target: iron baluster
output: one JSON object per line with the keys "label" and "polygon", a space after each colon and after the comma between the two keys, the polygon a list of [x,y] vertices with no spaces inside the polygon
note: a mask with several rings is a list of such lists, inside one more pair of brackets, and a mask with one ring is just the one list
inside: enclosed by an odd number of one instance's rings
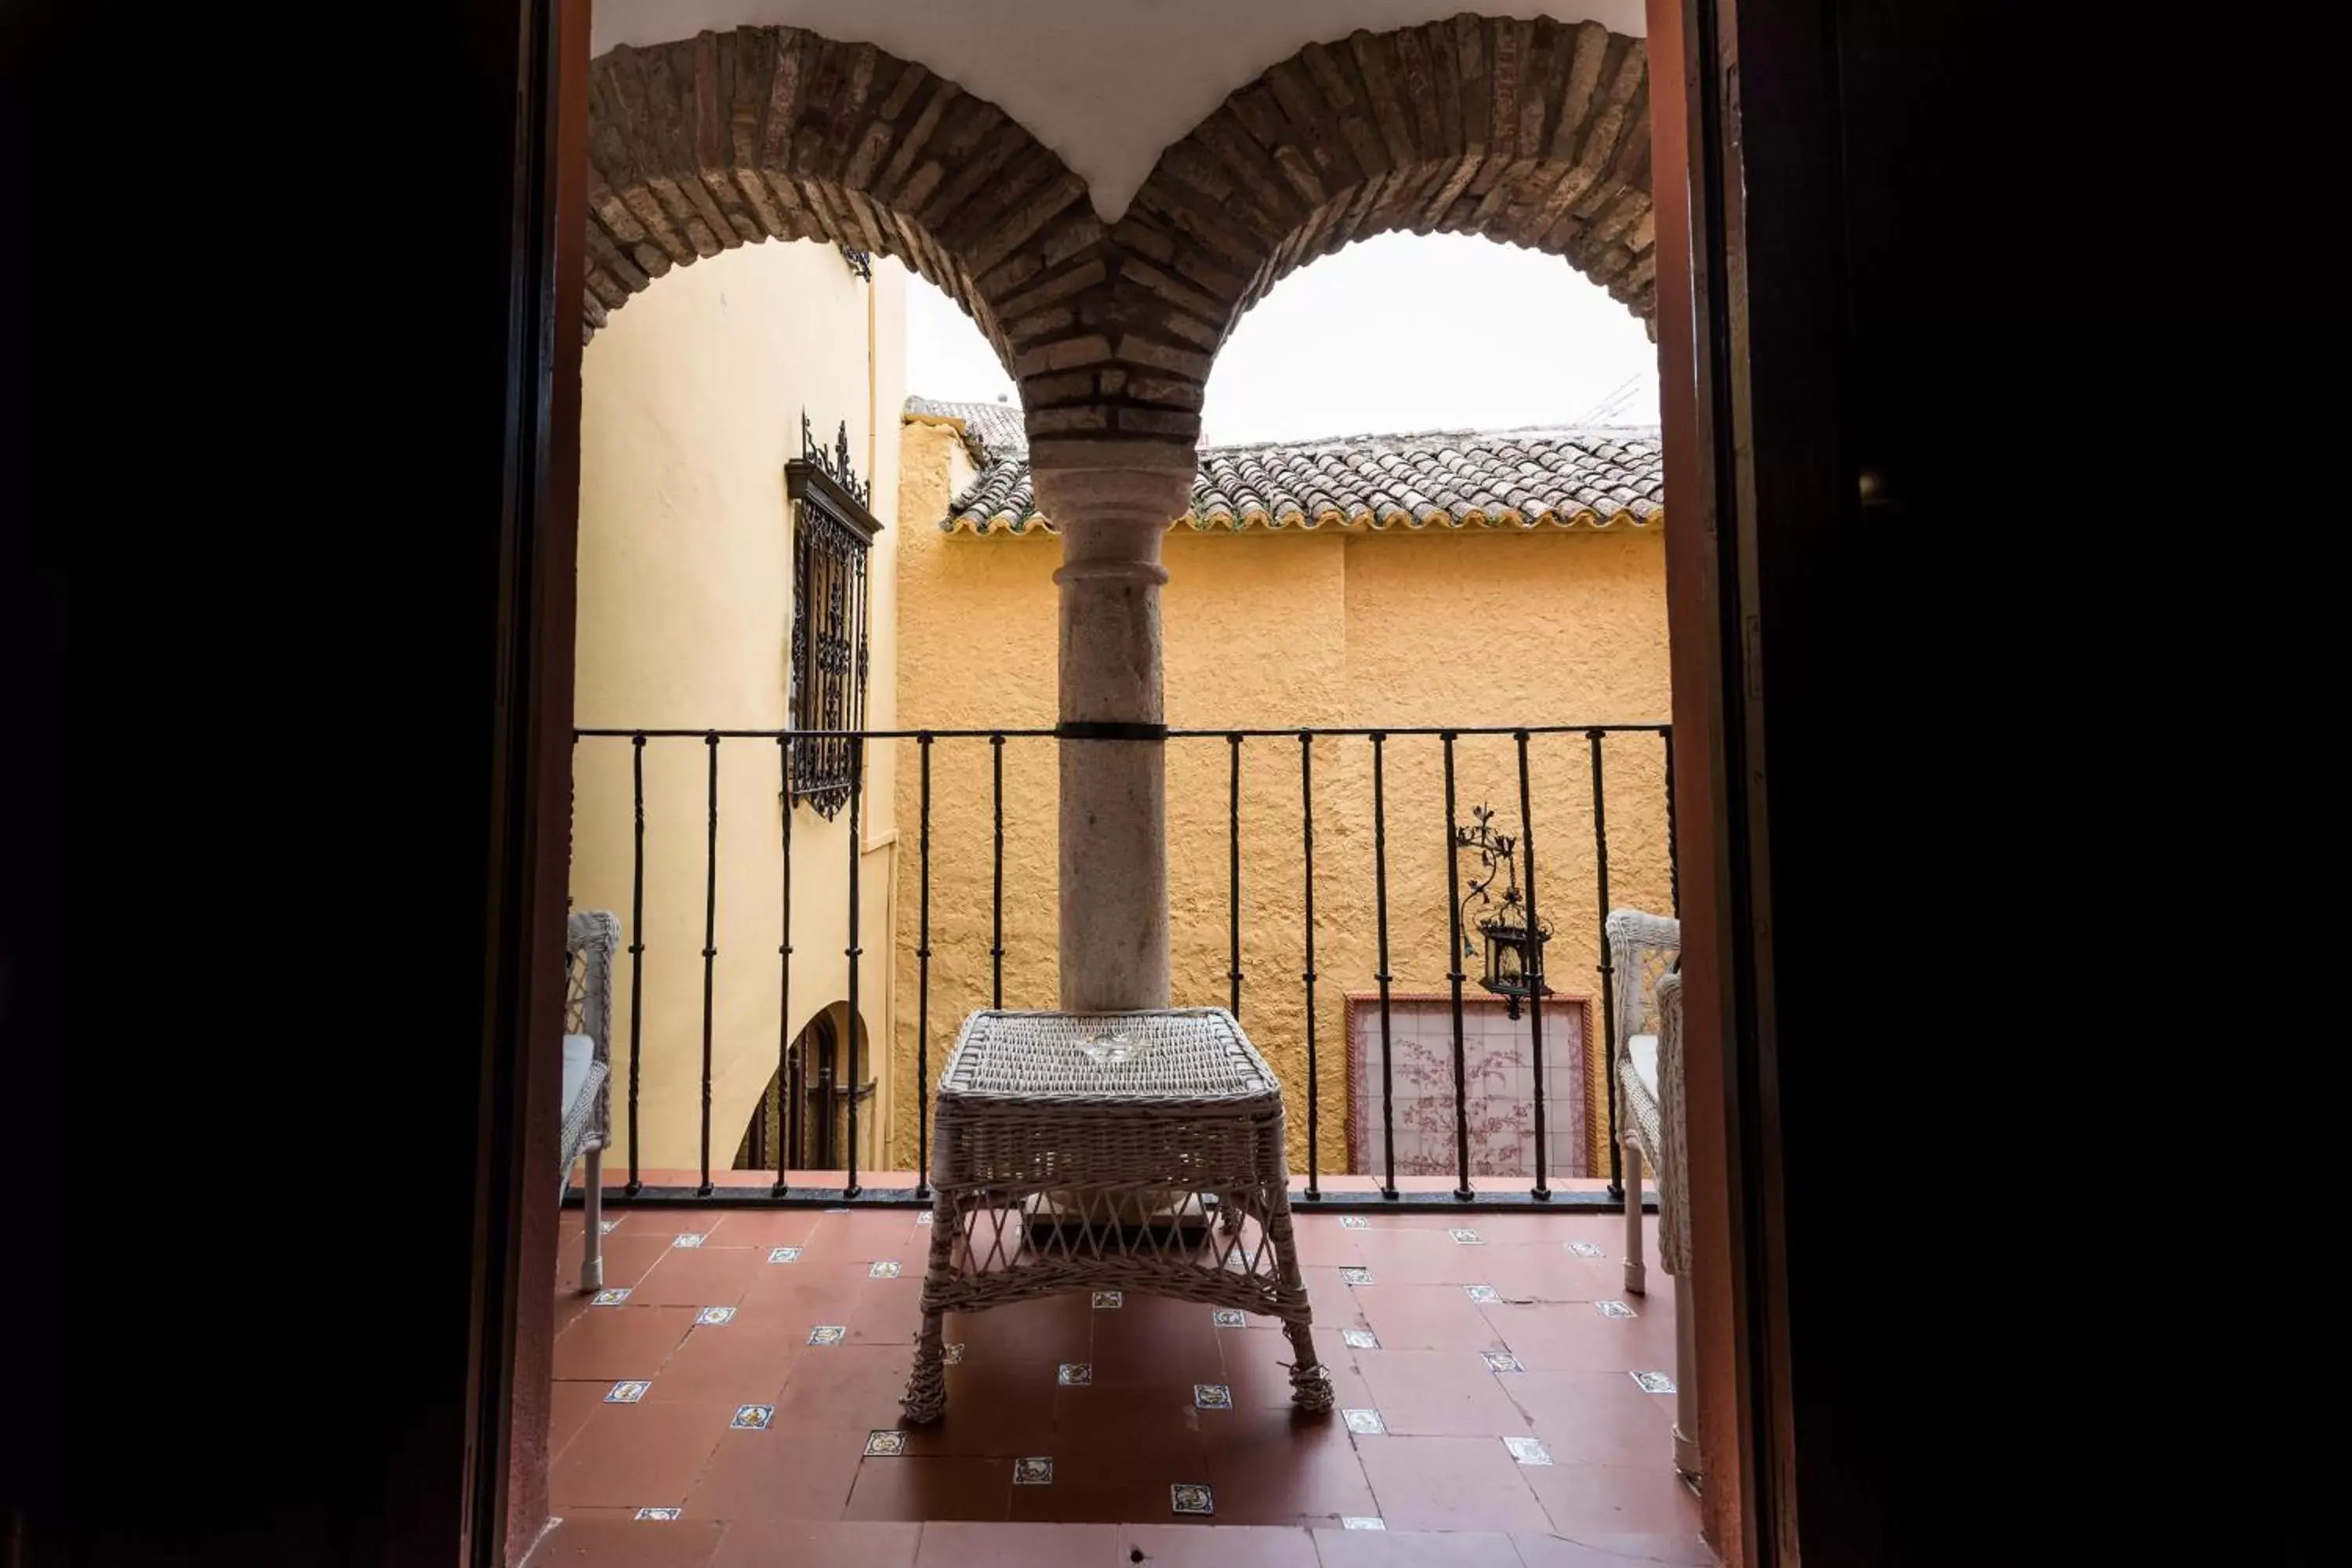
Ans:
{"label": "iron baluster", "polygon": [[1456,805],[1455,734],[1448,731],[1442,736],[1446,873],[1450,941],[1447,975],[1450,995],[1457,1166],[1456,1198],[1467,1202],[1474,1196],[1469,1172],[1469,1147],[1463,984],[1465,976],[1462,967],[1464,942],[1455,825]]}
{"label": "iron baluster", "polygon": [[828,1171],[836,1167],[841,1146],[833,1113],[838,1092],[836,1079],[836,1042],[828,1013],[821,1028],[813,1022],[811,1045],[816,1049],[815,1084],[811,1112],[816,1123],[818,1168]]}
{"label": "iron baluster", "polygon": [[1384,798],[1384,735],[1377,731],[1371,734],[1373,771],[1375,877],[1379,1003],[1381,1047],[1381,1100],[1384,1170],[1383,1198],[1397,1201],[1391,1018],[1391,973],[1390,964]]}
{"label": "iron baluster", "polygon": [[789,1159],[796,1152],[798,1106],[791,1100],[791,986],[793,807],[791,771],[791,747],[785,736],[777,739],[780,775],[782,874],[780,945],[780,979],[776,1089],[779,1100],[774,1195],[782,1196],[789,1190]]}
{"label": "iron baluster", "polygon": [[711,1136],[715,958],[716,869],[719,825],[719,737],[714,733],[706,735],[708,791],[706,873],[706,926],[703,951],[703,973],[700,1104],[700,1194],[708,1196],[713,1190],[711,1169]]}
{"label": "iron baluster", "polygon": [[1003,1008],[1003,910],[1004,830],[1003,822],[1003,733],[992,732],[990,737],[992,751],[992,803],[993,838],[992,893],[992,1007]]}
{"label": "iron baluster", "polygon": [[1666,842],[1669,863],[1670,890],[1670,910],[1678,921],[1680,915],[1678,842],[1675,816],[1675,751],[1671,728],[1661,733],[1664,753],[1664,776]]}
{"label": "iron baluster", "polygon": [[1316,1037],[1315,985],[1314,840],[1311,773],[1312,731],[1302,729],[1300,734],[1304,915],[1304,963],[1302,972],[1307,1082],[1307,1137],[1309,1156],[1306,1198],[1319,1201],[1319,1089]]}
{"label": "iron baluster", "polygon": [[1234,732],[1227,736],[1229,752],[1229,887],[1228,890],[1230,1011],[1238,1022],[1244,974],[1241,966],[1241,836],[1240,795],[1242,735]]}
{"label": "iron baluster", "polygon": [[930,855],[932,737],[927,732],[919,736],[919,900],[918,959],[918,1091],[919,1095],[917,1195],[929,1196],[928,1134],[929,1118],[928,1026],[929,973],[932,951],[930,943]]}
{"label": "iron baluster", "polygon": [[789,1082],[787,1088],[787,1129],[788,1156],[794,1169],[809,1169],[803,1157],[805,1139],[803,1113],[803,1100],[808,1091],[805,1065],[805,1053],[797,1047],[792,1053]]}
{"label": "iron baluster", "polygon": [[844,1049],[847,1059],[847,1118],[845,1197],[855,1198],[858,1194],[857,1166],[859,1148],[857,1104],[860,1097],[859,1028],[859,997],[862,947],[860,901],[862,876],[862,770],[865,742],[861,738],[851,740],[848,758],[849,879],[847,900],[846,987]]}
{"label": "iron baluster", "polygon": [[1520,846],[1526,886],[1526,919],[1529,938],[1525,957],[1534,1093],[1533,1101],[1534,1160],[1532,1196],[1546,1201],[1551,1196],[1547,1179],[1548,1144],[1547,1104],[1549,1094],[1542,1022],[1542,1001],[1545,991],[1542,956],[1546,944],[1534,934],[1543,930],[1537,906],[1536,858],[1532,826],[1528,731],[1521,731],[1515,733],[1520,807]]}
{"label": "iron baluster", "polygon": [[1595,873],[1599,922],[1599,972],[1601,987],[1610,1183],[1611,1196],[1621,1201],[1624,1195],[1619,1121],[1612,956],[1607,941],[1606,923],[1610,910],[1609,875],[1602,746],[1603,731],[1597,728],[1588,731],[1595,856]]}
{"label": "iron baluster", "polygon": [[630,936],[631,982],[627,1119],[629,1140],[629,1173],[625,1192],[633,1196],[642,1189],[638,1156],[640,1144],[639,1126],[643,953],[643,901],[646,830],[644,763],[646,736],[642,731],[632,736],[634,839]]}

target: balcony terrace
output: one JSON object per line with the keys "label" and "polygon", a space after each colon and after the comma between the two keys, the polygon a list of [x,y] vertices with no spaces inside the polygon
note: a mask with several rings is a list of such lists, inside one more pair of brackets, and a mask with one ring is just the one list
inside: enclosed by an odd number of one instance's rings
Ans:
{"label": "balcony terrace", "polygon": [[[1069,1296],[948,1318],[950,1405],[936,1426],[901,1429],[898,1405],[912,1352],[929,1211],[866,1206],[814,1210],[649,1206],[609,1212],[604,1266],[612,1304],[594,1305],[575,1288],[580,1211],[565,1214],[551,1446],[552,1528],[534,1564],[1062,1564],[1451,1565],[1454,1568],[1591,1568],[1637,1562],[1704,1564],[1696,1502],[1671,1467],[1674,1285],[1652,1258],[1645,1297],[1622,1291],[1620,1218],[1589,1213],[1316,1212],[1301,1204],[1297,1242],[1341,1413],[1319,1419],[1293,1413],[1285,1338],[1270,1318],[1219,1322],[1210,1307],[1130,1295],[1114,1309]],[[1439,1178],[1402,1179],[1403,1205],[1450,1201]],[[763,1194],[769,1173],[720,1173],[719,1193]],[[1326,1176],[1334,1195],[1373,1190],[1369,1178]],[[744,1407],[767,1407],[764,1427],[734,1426]],[[688,1186],[695,1173],[654,1172],[648,1182]],[[793,1173],[795,1186],[824,1186],[827,1173]],[[884,1174],[877,1189],[909,1188],[912,1176]]]}

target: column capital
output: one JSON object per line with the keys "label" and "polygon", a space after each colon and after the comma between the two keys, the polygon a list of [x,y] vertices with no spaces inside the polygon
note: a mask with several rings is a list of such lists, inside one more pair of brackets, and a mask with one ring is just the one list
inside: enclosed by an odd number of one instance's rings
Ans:
{"label": "column capital", "polygon": [[1031,470],[1038,508],[1061,534],[1065,563],[1100,562],[1158,563],[1161,539],[1169,526],[1187,510],[1197,459],[1192,444],[1140,440],[1050,440],[1032,443]]}

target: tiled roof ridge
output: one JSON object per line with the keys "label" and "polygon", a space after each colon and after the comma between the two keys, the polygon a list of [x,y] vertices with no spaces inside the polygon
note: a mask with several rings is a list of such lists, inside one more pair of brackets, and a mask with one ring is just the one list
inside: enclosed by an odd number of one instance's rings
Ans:
{"label": "tiled roof ridge", "polygon": [[[1373,530],[1586,528],[1652,529],[1664,524],[1659,434],[1654,426],[1534,426],[1496,430],[1445,430],[1231,445],[1202,449],[1188,514],[1175,522],[1199,531],[1333,527]],[[1050,521],[1038,517],[1026,453],[993,449],[940,527],[982,534],[1051,531]]]}
{"label": "tiled roof ridge", "polygon": [[1024,416],[1018,404],[973,400],[939,399],[910,394],[905,400],[902,412],[906,416],[936,419],[952,419],[961,426],[975,463],[1004,456],[1025,455],[1027,448]]}
{"label": "tiled roof ridge", "polygon": [[1489,444],[1510,438],[1572,439],[1586,437],[1658,440],[1660,426],[1560,424],[1538,424],[1491,428],[1443,428],[1401,432],[1363,432],[1290,439],[1275,439],[1204,444],[1200,449],[1202,458],[1275,449],[1307,451],[1370,445],[1409,447],[1414,445],[1444,442]]}

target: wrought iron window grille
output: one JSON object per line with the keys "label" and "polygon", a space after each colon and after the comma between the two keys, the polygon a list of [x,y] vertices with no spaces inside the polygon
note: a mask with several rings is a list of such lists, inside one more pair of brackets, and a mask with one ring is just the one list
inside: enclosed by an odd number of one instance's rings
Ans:
{"label": "wrought iron window grille", "polygon": [[793,611],[789,662],[789,715],[793,730],[819,731],[792,740],[791,795],[830,819],[846,803],[857,774],[852,732],[863,729],[869,668],[868,613],[870,546],[881,525],[871,513],[872,484],[855,471],[844,421],[830,449],[818,442],[805,413],[803,417],[803,456],[786,463],[787,495],[793,510]]}

